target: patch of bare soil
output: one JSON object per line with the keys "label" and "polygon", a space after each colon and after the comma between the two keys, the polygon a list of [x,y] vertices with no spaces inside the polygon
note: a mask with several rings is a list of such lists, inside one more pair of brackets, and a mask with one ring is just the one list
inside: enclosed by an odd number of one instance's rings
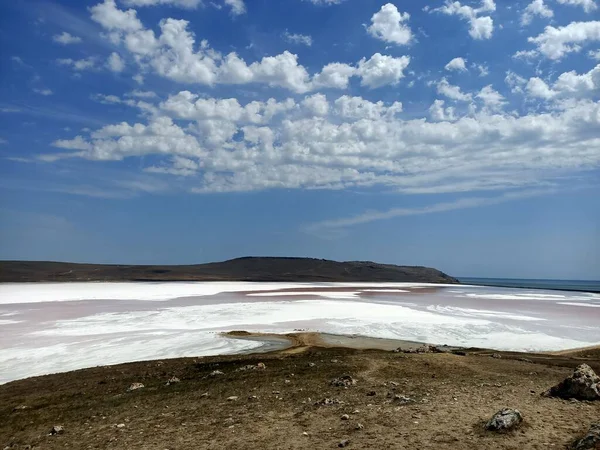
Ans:
{"label": "patch of bare soil", "polygon": [[[353,449],[564,449],[575,439],[585,434],[592,423],[600,419],[600,402],[570,401],[544,397],[540,394],[572,373],[573,368],[584,362],[600,373],[600,354],[593,350],[558,355],[491,352],[482,350],[464,351],[465,356],[451,353],[409,354],[378,350],[321,347],[318,335],[296,333],[292,338],[292,348],[267,354],[180,359],[135,363],[89,369],[17,381],[0,386],[0,449],[155,449],[160,450],[207,449],[318,449],[337,448],[342,441]],[[485,422],[501,408],[517,408],[524,418],[522,426],[504,434],[485,431]],[[348,374],[355,382],[343,387],[330,382]],[[133,383],[142,383],[145,387],[127,391]],[[64,427],[54,434],[49,434],[54,426]]]}

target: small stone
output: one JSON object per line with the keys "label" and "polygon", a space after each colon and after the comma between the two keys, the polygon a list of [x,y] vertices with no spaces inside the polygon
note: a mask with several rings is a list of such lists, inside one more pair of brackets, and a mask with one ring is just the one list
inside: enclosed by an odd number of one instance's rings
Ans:
{"label": "small stone", "polygon": [[345,414],[341,416],[341,420],[345,420],[345,421],[350,419],[350,416],[347,414]]}
{"label": "small stone", "polygon": [[341,448],[347,447],[350,443],[351,442],[347,439],[346,439],[344,440],[343,440],[338,443],[338,447]]}
{"label": "small stone", "polygon": [[284,382],[286,384],[288,384],[292,382],[288,379],[285,379]]}
{"label": "small stone", "polygon": [[302,435],[308,437],[309,435],[309,433],[307,432],[303,432]]}
{"label": "small stone", "polygon": [[212,377],[216,377],[217,376],[224,375],[224,372],[223,372],[219,370],[215,370],[210,373],[211,378]]}
{"label": "small stone", "polygon": [[353,411],[352,414],[359,414],[360,412],[361,411],[357,409]]}
{"label": "small stone", "polygon": [[403,395],[394,395],[393,400],[395,402],[397,402],[403,404],[413,403],[415,401],[411,398]]}
{"label": "small stone", "polygon": [[248,399],[251,400],[256,400],[259,398],[255,395],[251,395],[253,396],[249,396]]}
{"label": "small stone", "polygon": [[316,365],[315,363],[311,362],[309,362],[308,365],[310,367],[315,367]]}
{"label": "small stone", "polygon": [[137,383],[132,383],[127,390],[129,392],[130,392],[144,388],[144,386],[142,383],[136,382]]}
{"label": "small stone", "polygon": [[116,427],[119,428],[124,428],[125,426],[125,424],[123,423],[119,423],[121,424],[117,424]]}
{"label": "small stone", "polygon": [[22,411],[30,408],[28,407],[30,406],[23,405],[19,405],[13,408],[13,412]]}
{"label": "small stone", "polygon": [[505,431],[513,429],[520,425],[523,420],[522,415],[519,410],[506,408],[501,410],[494,414],[492,418],[488,421],[485,427],[488,431]]}
{"label": "small stone", "polygon": [[321,400],[316,402],[315,405],[316,406],[327,406],[336,405],[341,403],[339,400],[335,399],[327,398],[325,398]]}
{"label": "small stone", "polygon": [[227,398],[227,401],[237,401],[239,397],[237,396],[231,396]]}
{"label": "small stone", "polygon": [[204,393],[200,395],[202,396],[199,397],[204,398],[205,398],[209,397],[209,393],[207,392]]}
{"label": "small stone", "polygon": [[355,430],[360,430],[364,429],[364,427],[361,423],[357,423],[356,427],[355,425]]}
{"label": "small stone", "polygon": [[256,365],[256,368],[260,370],[264,370],[266,369],[266,365],[264,363],[260,362]]}
{"label": "small stone", "polygon": [[347,387],[352,386],[356,384],[356,380],[355,380],[349,375],[344,375],[342,376],[334,379],[329,383],[333,386],[340,387]]}
{"label": "small stone", "polygon": [[52,427],[49,434],[52,435],[56,435],[63,434],[64,432],[64,427],[59,425],[56,425]]}
{"label": "small stone", "polygon": [[166,382],[166,386],[168,386],[174,384],[180,383],[180,379],[174,376],[173,376]]}
{"label": "small stone", "polygon": [[572,446],[572,450],[592,450],[600,448],[600,424],[592,424],[587,434],[582,438],[574,442]]}
{"label": "small stone", "polygon": [[501,354],[497,353],[494,353],[490,355],[493,358],[500,359],[502,358]]}

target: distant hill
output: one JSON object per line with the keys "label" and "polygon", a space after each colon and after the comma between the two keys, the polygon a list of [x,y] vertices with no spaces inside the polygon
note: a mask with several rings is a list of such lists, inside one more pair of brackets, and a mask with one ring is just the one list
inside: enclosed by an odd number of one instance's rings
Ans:
{"label": "distant hill", "polygon": [[417,282],[440,283],[459,283],[458,280],[432,268],[413,266],[401,266],[358,261],[344,262],[307,258],[253,257],[245,257],[222,262],[193,265],[115,265],[33,261],[0,261],[0,282],[87,281],[275,281],[298,282],[320,281],[333,282]]}

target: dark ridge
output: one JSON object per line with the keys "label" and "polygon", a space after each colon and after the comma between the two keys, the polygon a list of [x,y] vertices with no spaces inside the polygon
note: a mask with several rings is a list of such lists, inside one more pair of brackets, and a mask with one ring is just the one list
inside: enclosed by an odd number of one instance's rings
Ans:
{"label": "dark ridge", "polygon": [[36,282],[101,281],[266,281],[307,282],[311,281],[332,282],[418,282],[459,284],[458,280],[432,268],[416,266],[401,266],[364,261],[339,262],[321,259],[284,257],[244,257],[221,262],[192,265],[120,265],[33,261],[0,261],[0,282]]}

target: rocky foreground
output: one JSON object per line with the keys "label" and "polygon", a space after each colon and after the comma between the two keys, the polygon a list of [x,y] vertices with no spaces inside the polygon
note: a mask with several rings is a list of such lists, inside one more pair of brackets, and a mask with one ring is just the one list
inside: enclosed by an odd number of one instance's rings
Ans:
{"label": "rocky foreground", "polygon": [[268,354],[155,361],[96,368],[17,381],[0,386],[0,448],[13,449],[252,449],[322,449],[346,447],[360,449],[595,449],[600,448],[600,378],[594,373],[600,371],[600,350],[594,349],[558,355],[509,353],[428,347],[391,351],[317,347],[295,335],[293,348]]}
{"label": "rocky foreground", "polygon": [[458,280],[432,268],[413,266],[401,266],[360,261],[341,262],[309,258],[251,257],[245,257],[222,262],[191,265],[127,265],[81,264],[65,262],[25,261],[0,261],[0,282],[31,282],[50,281],[57,282],[80,281],[252,281],[283,282],[391,282],[458,283]]}

